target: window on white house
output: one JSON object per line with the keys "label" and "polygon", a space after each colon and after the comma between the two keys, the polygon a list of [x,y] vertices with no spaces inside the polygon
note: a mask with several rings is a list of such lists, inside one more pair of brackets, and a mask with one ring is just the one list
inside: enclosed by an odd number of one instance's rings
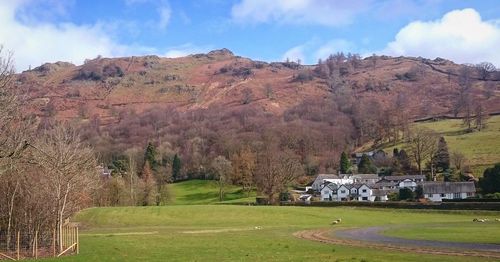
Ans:
{"label": "window on white house", "polygon": [[345,190],[341,190],[341,193],[346,193]]}
{"label": "window on white house", "polygon": [[368,191],[365,189],[363,189],[362,192],[365,193]]}
{"label": "window on white house", "polygon": [[362,200],[366,200],[364,201],[368,200],[368,197],[362,197]]}
{"label": "window on white house", "polygon": [[439,196],[443,197],[446,197],[446,194],[442,194]]}
{"label": "window on white house", "polygon": [[456,199],[460,199],[461,197],[461,193],[454,193],[454,194],[453,198]]}

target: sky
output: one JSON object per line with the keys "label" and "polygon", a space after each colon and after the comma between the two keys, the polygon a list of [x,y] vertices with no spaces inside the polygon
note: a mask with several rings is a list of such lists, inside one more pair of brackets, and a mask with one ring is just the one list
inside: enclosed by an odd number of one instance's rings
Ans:
{"label": "sky", "polygon": [[99,56],[112,57],[153,54],[166,57],[177,57],[226,47],[238,55],[264,61],[300,60],[305,64],[313,64],[329,55],[340,51],[358,53],[362,55],[420,56],[432,59],[439,57],[450,59],[458,63],[476,63],[488,61],[500,68],[500,2],[495,0],[272,0],[42,0],[0,0],[0,45],[14,54],[16,71],[22,71],[48,62],[65,61],[80,65],[85,60]]}

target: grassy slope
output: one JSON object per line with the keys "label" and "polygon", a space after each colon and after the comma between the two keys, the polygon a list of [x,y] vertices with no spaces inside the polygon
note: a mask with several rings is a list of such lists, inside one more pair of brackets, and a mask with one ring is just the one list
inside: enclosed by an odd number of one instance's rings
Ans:
{"label": "grassy slope", "polygon": [[[493,218],[500,215],[500,213],[484,213],[479,215],[468,212],[417,212],[405,210],[344,208],[274,207],[263,206],[189,205],[183,206],[101,208],[86,209],[77,215],[76,220],[82,222],[84,229],[81,234],[81,255],[63,258],[57,261],[219,261],[302,261],[306,260],[325,261],[471,261],[470,257],[439,256],[402,253],[337,246],[299,239],[292,236],[293,232],[305,229],[327,227],[332,220],[341,216],[344,222],[336,227],[352,227],[422,223],[422,229],[426,224],[449,223],[466,223],[476,216]],[[148,235],[115,235],[121,232],[153,232]],[[498,240],[500,230],[493,230],[495,234]],[[475,258],[474,261],[489,261],[485,259]],[[261,225],[260,231],[254,228]]]}
{"label": "grassy slope", "polygon": [[[172,199],[171,204],[179,205],[194,204],[210,204],[219,203],[219,189],[215,181],[207,180],[189,180],[169,185],[170,192],[172,193]],[[252,193],[250,198],[246,198],[246,192],[243,192],[241,187],[232,185],[228,185],[225,189],[226,194],[223,203],[242,202],[240,203],[249,202],[255,202],[255,194]]]}
{"label": "grassy slope", "polygon": [[[433,122],[416,123],[415,126],[429,128],[434,130],[444,136],[448,144],[449,150],[450,152],[457,151],[463,153],[469,161],[476,176],[482,176],[484,169],[491,166],[495,163],[500,162],[500,116],[494,116],[488,119],[487,127],[483,130],[469,133],[466,133],[462,120],[445,120]],[[392,153],[393,146],[383,149]],[[400,144],[395,147],[401,148],[403,144]]]}

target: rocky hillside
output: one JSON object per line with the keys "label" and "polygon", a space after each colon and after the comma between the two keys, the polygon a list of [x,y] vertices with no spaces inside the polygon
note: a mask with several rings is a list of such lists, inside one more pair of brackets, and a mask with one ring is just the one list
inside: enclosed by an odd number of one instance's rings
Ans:
{"label": "rocky hillside", "polygon": [[374,56],[362,59],[357,56],[335,55],[317,65],[302,65],[292,62],[267,63],[236,56],[229,50],[224,49],[180,58],[162,58],[155,56],[92,59],[79,66],[64,62],[47,64],[16,75],[15,87],[25,95],[30,112],[36,114],[44,125],[54,120],[69,120],[80,124],[85,135],[97,148],[103,158],[110,159],[132,148],[142,151],[148,141],[155,143],[167,160],[175,153],[180,154],[187,169],[208,166],[210,159],[220,154],[228,156],[246,146],[258,148],[270,141],[276,142],[281,149],[288,148],[300,156],[303,164],[312,172],[334,168],[341,151],[350,150],[368,141],[381,142],[397,138],[399,130],[411,120],[438,115],[460,115],[464,113],[464,101],[472,102],[489,112],[500,112],[500,78],[498,71],[482,72],[473,67],[461,65],[442,59],[429,60],[420,58]]}
{"label": "rocky hillside", "polygon": [[[315,66],[303,66],[292,62],[284,63],[265,63],[237,56],[227,49],[223,49],[181,58],[162,58],[155,56],[115,58],[98,58],[88,61],[83,65],[77,66],[64,62],[45,64],[32,70],[23,72],[17,75],[17,88],[26,91],[37,115],[55,117],[59,119],[99,117],[103,125],[116,123],[120,111],[131,109],[138,113],[153,108],[174,106],[181,111],[187,111],[221,105],[225,108],[249,106],[278,115],[305,100],[315,100],[328,99],[331,94],[337,91],[347,93],[358,101],[364,98],[373,98],[387,106],[398,94],[407,96],[404,107],[411,109],[413,118],[439,114],[451,114],[459,86],[459,76],[462,66],[443,59],[428,60],[419,58],[401,57],[395,58],[382,56],[365,58],[358,65],[348,67],[332,80],[321,78],[314,70]],[[500,100],[498,76],[490,76],[488,81],[481,80],[477,72],[471,71],[472,92],[477,100],[483,98],[484,103],[489,111],[500,111]],[[487,81],[493,88],[493,93],[488,93]],[[335,82],[333,86],[329,81]]]}

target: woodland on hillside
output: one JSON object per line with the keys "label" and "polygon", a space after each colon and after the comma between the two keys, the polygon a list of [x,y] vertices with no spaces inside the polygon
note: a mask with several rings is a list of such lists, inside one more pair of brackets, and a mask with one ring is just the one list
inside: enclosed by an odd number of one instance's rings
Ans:
{"label": "woodland on hillside", "polygon": [[[77,68],[67,64],[46,65],[15,76],[9,67],[10,59],[3,60],[4,78],[3,91],[10,100],[2,101],[2,113],[10,119],[3,126],[6,149],[20,149],[3,158],[10,166],[1,177],[8,201],[2,204],[2,228],[28,223],[14,213],[13,201],[29,201],[24,192],[30,192],[34,180],[59,178],[56,189],[53,183],[44,184],[35,193],[44,195],[17,207],[22,214],[39,206],[57,204],[55,208],[42,208],[43,226],[60,225],[63,219],[85,205],[159,205],[169,203],[168,183],[196,178],[217,180],[220,190],[220,199],[224,199],[224,186],[229,183],[241,186],[243,191],[250,192],[255,189],[272,203],[276,202],[291,184],[304,185],[320,172],[338,172],[342,152],[351,152],[368,141],[376,145],[406,141],[406,146],[400,151],[357,168],[373,172],[373,166],[382,167],[383,174],[417,173],[428,172],[431,178],[438,172],[460,176],[467,172],[462,161],[457,160],[450,172],[435,162],[440,137],[427,130],[410,130],[410,123],[416,118],[409,105],[415,102],[413,94],[404,90],[390,96],[369,96],[390,89],[390,84],[372,79],[361,85],[359,81],[352,81],[349,77],[377,67],[386,61],[384,57],[374,56],[362,59],[358,55],[338,53],[314,66],[304,66],[291,61],[267,64],[234,58],[227,50],[188,58],[211,62],[200,66],[211,77],[241,82],[241,96],[236,96],[236,103],[225,104],[225,97],[203,107],[187,109],[176,104],[158,103],[143,110],[137,110],[132,106],[113,106],[97,104],[96,108],[90,107],[92,100],[82,100],[95,84],[104,86],[109,95],[114,93],[113,86],[133,82],[127,69],[118,64],[109,64],[110,59],[96,58]],[[482,129],[488,114],[487,104],[495,97],[499,72],[487,62],[476,66],[464,65],[457,71],[447,71],[448,82],[457,83],[457,91],[447,102],[455,116],[462,116],[469,131]],[[83,86],[65,95],[54,95],[35,98],[16,96],[15,90],[25,90],[19,84],[37,94],[41,89],[33,77],[54,79],[51,73],[68,69],[58,89],[75,82]],[[260,70],[268,70],[273,74],[286,75],[286,83],[295,89],[280,88],[269,83],[262,85],[264,91],[244,86],[247,81],[259,79]],[[277,113],[260,106],[263,100],[275,103],[303,92],[318,91],[320,95],[302,97]],[[396,80],[406,84],[425,79],[426,66],[413,66],[405,73],[395,75]],[[136,76],[153,86],[164,81],[180,81],[184,76],[169,73],[163,80],[147,79],[151,72],[138,70]],[[157,89],[169,96],[192,92],[199,94],[195,85],[186,84],[177,88]],[[77,114],[65,119],[57,116],[74,105],[75,101],[84,101]],[[132,58],[128,62],[138,61],[141,67],[154,68],[160,66],[158,57],[146,57],[146,62]],[[114,121],[105,123],[100,114],[91,113],[98,109],[112,111]],[[97,162],[113,171],[110,176],[97,175]],[[47,102],[40,113],[32,107],[41,99]],[[54,202],[36,202],[53,196]],[[48,171],[32,180],[44,167]],[[221,63],[218,68],[212,68],[210,63]],[[53,101],[74,101],[66,104],[59,104]],[[61,163],[51,159],[59,154]],[[76,170],[84,170],[85,175],[77,175]],[[21,104],[13,106],[9,104],[11,100]],[[234,86],[216,88],[233,90]],[[59,151],[52,146],[61,144]],[[483,87],[478,95],[478,85]],[[101,61],[108,61],[104,67]]]}

